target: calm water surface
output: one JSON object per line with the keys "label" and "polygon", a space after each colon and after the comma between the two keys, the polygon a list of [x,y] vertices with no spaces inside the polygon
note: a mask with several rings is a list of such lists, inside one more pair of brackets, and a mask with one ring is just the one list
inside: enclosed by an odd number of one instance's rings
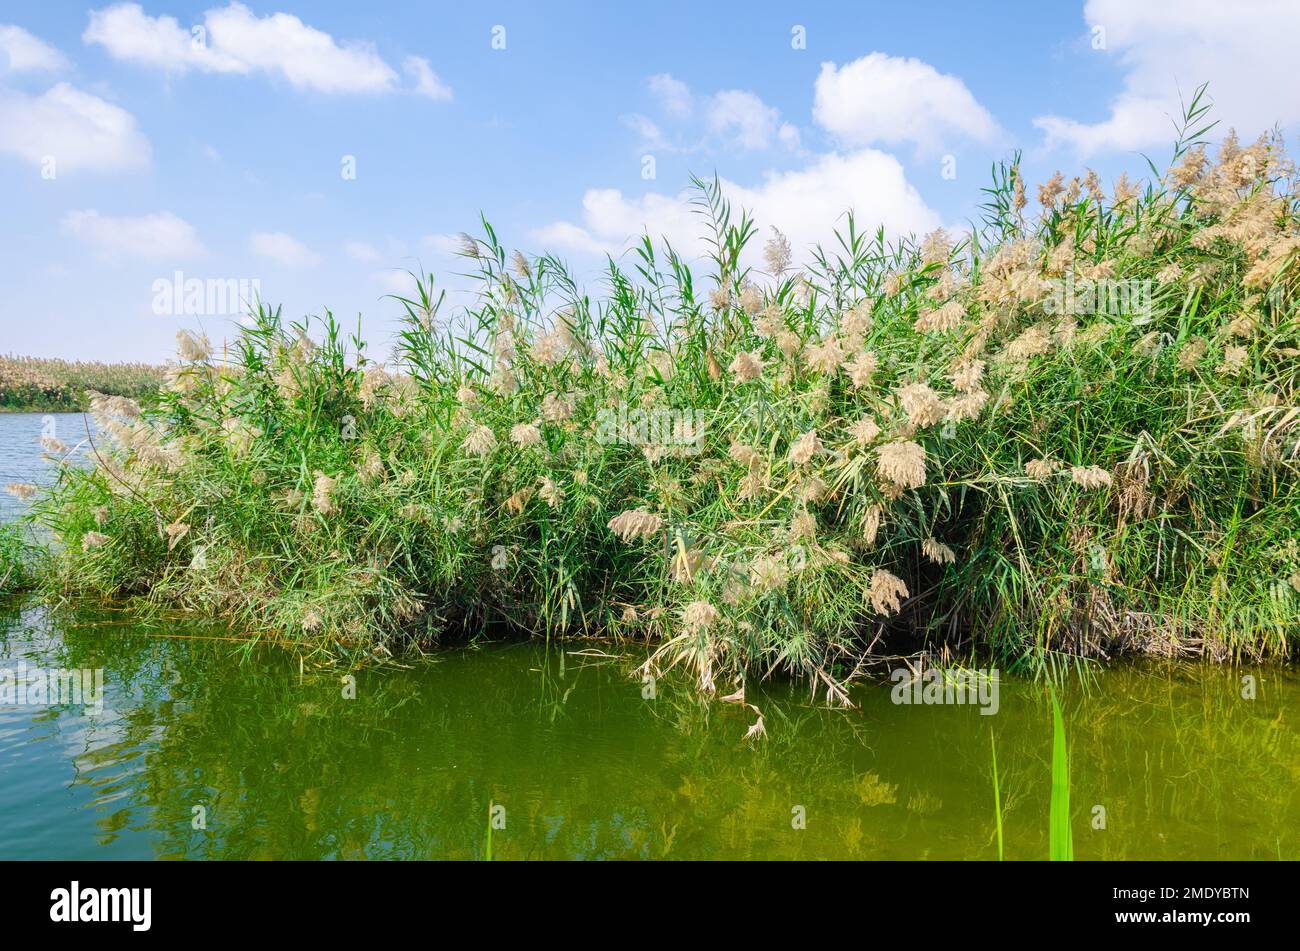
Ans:
{"label": "calm water surface", "polygon": [[[765,715],[767,738],[745,742],[754,714],[730,704],[698,702],[685,683],[664,679],[650,701],[630,673],[640,656],[612,645],[496,645],[445,652],[414,668],[359,670],[354,700],[344,696],[339,671],[315,669],[287,651],[219,639],[233,633],[182,620],[142,623],[103,609],[51,610],[30,600],[0,603],[0,669],[103,668],[105,697],[98,716],[72,705],[0,706],[0,858],[484,858],[490,802],[505,807],[505,828],[493,832],[493,858],[996,858],[990,739],[996,740],[1007,858],[1046,858],[1051,736],[1050,706],[1041,686],[1004,678],[997,715],[981,716],[975,706],[895,706],[887,684],[854,687],[855,710],[833,712],[809,703],[805,692],[777,685],[750,694]],[[1300,680],[1290,670],[1142,664],[1107,669],[1088,688],[1074,683],[1063,696],[1071,756],[1076,856],[1080,858],[1300,858]],[[41,422],[0,416],[0,459],[10,481],[12,464],[41,465],[28,445],[10,450]],[[1256,677],[1256,699],[1243,699],[1241,677]],[[1105,829],[1093,829],[1094,806],[1105,807]],[[194,829],[195,807],[203,807],[207,829]]]}
{"label": "calm water surface", "polygon": [[[85,444],[87,418],[78,413],[37,414],[33,413],[0,413],[0,490],[12,483],[23,482],[45,485],[53,481],[58,466],[42,458],[40,439],[45,431],[56,436],[74,450],[72,457],[80,460],[88,450]],[[22,514],[28,506],[6,492],[0,491],[0,521],[12,521]]]}

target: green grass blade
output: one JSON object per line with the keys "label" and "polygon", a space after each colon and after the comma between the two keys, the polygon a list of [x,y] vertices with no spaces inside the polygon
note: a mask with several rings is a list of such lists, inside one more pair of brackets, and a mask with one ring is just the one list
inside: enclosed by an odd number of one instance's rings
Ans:
{"label": "green grass blade", "polygon": [[1068,753],[1062,713],[1053,687],[1051,694],[1053,713],[1052,781],[1049,815],[1049,858],[1054,861],[1073,861],[1073,845],[1070,818],[1070,781]]}
{"label": "green grass blade", "polygon": [[997,844],[997,855],[999,861],[1004,861],[1002,808],[1000,801],[1000,792],[996,754],[996,746],[992,730],[990,730],[990,739],[992,758],[992,771],[995,812],[995,820]]}

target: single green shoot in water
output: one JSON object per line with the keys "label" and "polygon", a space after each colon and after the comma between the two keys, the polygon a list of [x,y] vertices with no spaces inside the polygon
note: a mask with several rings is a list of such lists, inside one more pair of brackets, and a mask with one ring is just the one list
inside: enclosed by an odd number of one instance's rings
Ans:
{"label": "single green shoot in water", "polygon": [[995,819],[997,846],[997,854],[999,862],[1004,860],[1002,809],[1000,799],[1000,792],[997,767],[996,746],[992,730],[990,728],[990,741],[992,756],[993,786],[995,809]]}
{"label": "single green shoot in water", "polygon": [[1073,861],[1072,832],[1070,822],[1070,779],[1068,753],[1062,714],[1055,690],[1051,687],[1051,697],[1053,713],[1052,783],[1049,813],[1049,858],[1054,861]]}

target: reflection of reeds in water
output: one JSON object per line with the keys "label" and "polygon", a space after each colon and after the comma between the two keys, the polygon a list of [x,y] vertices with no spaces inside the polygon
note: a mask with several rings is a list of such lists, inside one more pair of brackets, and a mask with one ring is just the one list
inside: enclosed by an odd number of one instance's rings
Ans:
{"label": "reflection of reeds in water", "polygon": [[[1003,858],[1042,858],[1050,855],[1048,804],[1053,776],[1049,692],[1030,681],[1004,677],[999,716],[982,718],[974,708],[894,707],[885,685],[859,685],[857,710],[832,712],[789,684],[750,682],[747,692],[768,716],[768,738],[760,745],[742,743],[751,718],[739,706],[702,702],[686,674],[661,679],[656,700],[642,700],[640,683],[625,676],[645,655],[626,646],[620,663],[569,653],[561,680],[557,654],[526,643],[445,653],[413,670],[370,668],[357,671],[356,699],[341,698],[337,672],[265,647],[242,660],[228,642],[146,636],[220,633],[178,626],[174,618],[134,627],[103,624],[89,612],[61,613],[62,632],[37,608],[22,622],[0,614],[0,648],[15,650],[35,635],[53,645],[45,666],[106,667],[109,717],[91,724],[60,715],[59,731],[79,730],[70,798],[101,801],[94,814],[103,839],[148,836],[147,850],[163,857],[486,858],[485,803],[509,802],[509,834],[490,834],[493,861],[527,858],[993,858],[1000,812]],[[1294,858],[1300,752],[1289,712],[1300,703],[1300,686],[1283,671],[1253,670],[1261,685],[1258,700],[1241,699],[1240,671],[1151,664],[1140,674],[1124,666],[1099,674],[1089,692],[1056,689],[1066,725],[1071,808],[1104,803],[1111,815],[1108,831],[1077,829],[1076,858]],[[208,805],[208,831],[191,831],[189,810],[195,803]],[[989,823],[989,766],[996,757],[995,822]],[[790,807],[807,806],[807,829],[790,829]]]}
{"label": "reflection of reeds in water", "polygon": [[[1295,674],[1285,667],[1205,669],[1192,662],[1165,664],[1152,662],[1122,666],[1100,675],[1083,708],[1071,717],[1071,792],[1087,788],[1087,802],[1106,805],[1109,830],[1087,833],[1076,845],[1091,859],[1174,859],[1204,840],[1206,848],[1220,848],[1211,841],[1217,836],[1236,839],[1231,853],[1243,858],[1266,859],[1275,857],[1279,830],[1284,853],[1295,858],[1296,841],[1290,830],[1300,828],[1300,737],[1289,713],[1295,706]],[[1248,674],[1260,686],[1257,698],[1244,699],[1242,677]],[[1133,833],[1138,825],[1154,830],[1141,835]]]}

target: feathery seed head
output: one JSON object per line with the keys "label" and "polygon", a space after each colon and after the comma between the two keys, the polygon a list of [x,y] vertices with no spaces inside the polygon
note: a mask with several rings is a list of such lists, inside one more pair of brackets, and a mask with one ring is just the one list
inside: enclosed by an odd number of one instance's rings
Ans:
{"label": "feathery seed head", "polygon": [[663,518],[642,508],[624,511],[610,520],[607,526],[623,543],[652,538],[659,534],[663,526]]}
{"label": "feathery seed head", "polygon": [[823,448],[818,436],[817,431],[814,429],[804,433],[794,441],[789,450],[788,458],[793,465],[800,466],[806,465]]}
{"label": "feathery seed head", "polygon": [[1071,478],[1073,482],[1086,490],[1092,490],[1107,487],[1112,484],[1112,476],[1108,471],[1096,466],[1089,466],[1085,467],[1071,467]]}
{"label": "feathery seed head", "polygon": [[762,374],[765,365],[762,356],[762,347],[750,352],[739,351],[727,369],[736,378],[737,382],[743,383],[759,378]]}
{"label": "feathery seed head", "polygon": [[490,454],[497,444],[496,437],[490,427],[480,424],[475,424],[461,446],[468,455],[479,457],[484,457]]}
{"label": "feathery seed head", "polygon": [[897,440],[880,446],[877,452],[877,470],[880,476],[888,482],[902,489],[919,487],[925,484],[926,479],[925,452],[924,448],[916,442],[907,440]]}
{"label": "feathery seed head", "polygon": [[901,578],[882,568],[876,568],[873,572],[866,597],[875,612],[887,616],[896,614],[901,607],[902,600],[909,596],[908,588]]}
{"label": "feathery seed head", "polygon": [[932,562],[936,564],[953,564],[957,560],[954,551],[947,545],[939,542],[932,537],[924,540],[921,547],[923,554]]}

